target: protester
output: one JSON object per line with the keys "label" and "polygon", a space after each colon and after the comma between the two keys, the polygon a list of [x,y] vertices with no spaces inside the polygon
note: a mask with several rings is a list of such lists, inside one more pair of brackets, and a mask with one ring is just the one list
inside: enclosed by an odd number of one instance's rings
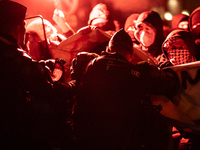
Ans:
{"label": "protester", "polygon": [[56,24],[60,27],[63,33],[62,34],[67,38],[74,34],[75,32],[67,22],[66,22],[64,13],[60,10],[59,9],[55,9],[54,11],[53,18],[52,18]]}
{"label": "protester", "polygon": [[[120,29],[120,24],[117,20],[113,20],[112,16],[109,11],[106,5],[107,4],[102,3],[98,3],[100,4],[95,5],[91,11],[89,15],[88,26],[94,26],[112,35],[113,34],[118,30]],[[61,10],[55,9],[54,12],[53,19],[56,23],[62,30],[64,35],[67,37],[68,37],[74,34],[75,33],[74,31],[65,20],[65,18],[64,14]],[[86,26],[82,27],[85,28],[85,27]]]}
{"label": "protester", "polygon": [[200,60],[200,7],[197,7],[191,14],[189,18],[189,25],[190,31],[192,34],[195,40],[195,49],[198,56],[198,60]]}
{"label": "protester", "polygon": [[[120,25],[119,21],[113,19],[111,14],[106,5],[107,4],[101,3],[99,3],[95,5],[89,15],[88,26],[85,26],[81,28],[76,32],[79,33],[81,32],[82,35],[86,35],[93,31],[93,30],[98,29],[99,29],[107,34],[108,34],[111,36],[117,31],[120,29]],[[96,41],[97,45],[91,50],[90,51],[90,52],[99,54],[100,55],[102,51],[104,51],[106,48],[108,44],[108,41],[102,42],[100,42]]]}
{"label": "protester", "polygon": [[139,16],[135,24],[136,26],[135,36],[136,38],[140,43],[139,47],[145,52],[149,55],[153,57],[156,57],[162,53],[161,48],[161,46],[164,40],[163,29],[163,24],[162,20],[157,12],[153,11],[143,11]]}
{"label": "protester", "polygon": [[189,31],[189,24],[188,26],[189,22],[189,16],[184,14],[178,14],[174,15],[171,21],[171,28],[172,30],[177,29],[183,29],[187,31]]}
{"label": "protester", "polygon": [[196,57],[195,47],[194,40],[190,32],[184,30],[178,29],[174,30],[167,36],[167,37],[162,46],[162,48],[163,54],[157,57],[157,59],[159,62],[159,67],[164,68],[162,67],[172,66],[189,63],[197,60]]}
{"label": "protester", "polygon": [[130,36],[122,29],[114,34],[109,42],[107,53],[106,51],[100,56],[91,60],[86,68],[86,72],[81,69],[81,73],[85,72],[80,81],[80,85],[76,99],[77,103],[74,107],[73,117],[74,121],[75,149],[95,149],[100,150],[105,149],[109,150],[134,149],[167,149],[169,136],[167,126],[164,118],[156,111],[152,108],[152,109],[145,108],[142,102],[143,97],[146,93],[151,94],[167,95],[169,97],[173,97],[178,88],[178,80],[170,74],[166,73],[154,66],[152,66],[147,63],[142,63],[134,66],[131,62],[133,57],[133,44]]}
{"label": "protester", "polygon": [[[108,10],[106,5],[102,3],[98,3],[93,9],[90,14],[89,18],[88,25],[81,28],[75,33],[74,33],[73,29],[69,26],[67,22],[65,22],[64,15],[64,14],[61,10],[57,10],[57,9],[54,11],[53,20],[60,26],[63,31],[63,35],[73,36],[71,39],[73,39],[74,48],[69,50],[71,52],[65,57],[70,58],[71,61],[74,57],[75,57],[78,52],[78,51],[82,51],[87,52],[96,53],[100,55],[103,50],[105,50],[109,40],[110,34],[112,34],[117,30],[120,28],[117,25],[117,21],[112,19],[111,16],[110,12]],[[66,79],[67,81],[69,77],[70,79],[69,72],[69,65],[66,65]],[[73,38],[75,37],[79,37],[79,39],[75,40]],[[72,64],[68,60],[66,64]],[[55,47],[54,53],[59,53],[57,52]],[[77,48],[77,43],[79,48],[81,47],[81,50]],[[77,41],[81,42],[79,43],[79,45]],[[95,33],[94,29],[95,30],[97,31]],[[72,57],[68,57],[68,56],[72,55],[70,56]],[[107,38],[106,39],[106,40],[103,39]]]}
{"label": "protester", "polygon": [[46,60],[40,63],[32,60],[32,59],[25,51],[20,48],[24,45],[25,27],[25,19],[27,8],[24,6],[16,2],[6,0],[2,0],[0,3],[0,45],[1,51],[0,60],[1,64],[0,68],[2,72],[0,76],[0,92],[1,102],[0,111],[1,115],[0,122],[0,149],[4,150],[4,149],[8,150],[12,149],[19,150],[17,149],[35,150],[54,149],[62,145],[65,149],[70,136],[68,130],[70,131],[66,121],[68,107],[68,102],[76,93],[75,81],[71,81],[65,84],[55,81],[53,83],[51,76],[54,73],[48,68]]}
{"label": "protester", "polygon": [[105,4],[101,3],[100,3],[96,5],[95,5],[90,13],[88,23],[88,25],[95,26],[104,31],[112,35],[117,31],[120,29],[120,25],[118,21],[117,20],[113,20],[112,15]]}
{"label": "protester", "polygon": [[[135,27],[135,23],[139,15],[139,13],[134,13],[129,16],[127,18],[124,25],[124,30],[128,33],[131,38],[133,43],[133,47],[138,47],[136,46],[140,44],[135,37],[135,33],[134,35],[136,29]],[[132,61],[133,64],[137,64],[139,62],[144,60],[138,56],[135,50],[134,53],[134,59]]]}
{"label": "protester", "polygon": [[32,20],[34,21],[30,21],[26,28],[26,47],[25,49],[33,59],[37,61],[42,60],[44,60],[53,58],[52,54],[51,49],[57,47],[62,41],[66,40],[66,37],[58,33],[57,30],[48,20],[42,18],[35,17],[37,18]]}

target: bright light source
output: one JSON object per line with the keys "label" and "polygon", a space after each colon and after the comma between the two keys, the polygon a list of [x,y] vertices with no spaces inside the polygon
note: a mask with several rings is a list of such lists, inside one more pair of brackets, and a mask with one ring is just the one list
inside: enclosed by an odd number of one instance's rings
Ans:
{"label": "bright light source", "polygon": [[168,5],[173,8],[175,8],[179,5],[179,1],[177,0],[168,0]]}
{"label": "bright light source", "polygon": [[183,10],[181,13],[186,15],[189,16],[189,12],[187,10]]}
{"label": "bright light source", "polygon": [[165,12],[164,17],[165,19],[169,21],[172,20],[172,16],[173,17],[171,13],[169,12]]}
{"label": "bright light source", "polygon": [[180,0],[168,0],[167,5],[168,5],[168,9],[173,15],[176,14],[180,13],[182,9]]}

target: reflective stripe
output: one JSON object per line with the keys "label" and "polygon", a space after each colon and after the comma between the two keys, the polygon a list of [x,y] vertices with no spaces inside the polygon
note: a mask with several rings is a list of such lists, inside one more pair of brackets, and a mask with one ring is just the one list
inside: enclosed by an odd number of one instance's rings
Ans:
{"label": "reflective stripe", "polygon": [[0,36],[0,40],[5,43],[9,45],[12,45],[12,43],[6,39]]}

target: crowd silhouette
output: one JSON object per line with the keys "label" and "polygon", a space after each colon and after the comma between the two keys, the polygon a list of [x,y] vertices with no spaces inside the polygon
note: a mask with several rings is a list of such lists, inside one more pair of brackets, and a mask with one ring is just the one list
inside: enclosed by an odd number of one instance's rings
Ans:
{"label": "crowd silhouette", "polygon": [[[162,106],[152,104],[151,95],[162,95],[173,102],[173,97],[179,92],[180,86],[179,79],[175,71],[171,67],[200,61],[200,7],[196,8],[189,16],[181,14],[173,16],[170,30],[165,31],[163,21],[158,12],[150,10],[141,12],[134,12],[122,23],[112,17],[112,13],[104,3],[97,4],[91,11],[88,17],[88,24],[76,31],[66,22],[64,13],[56,8],[52,17],[54,21],[61,29],[61,33],[47,20],[41,16],[26,17],[27,8],[19,3],[9,0],[0,0],[0,58],[1,64],[0,99],[1,103],[0,128],[0,149],[5,150],[15,149],[36,150],[131,150],[173,150],[200,149],[200,132],[191,132],[190,127],[181,127],[170,121],[160,113]],[[59,51],[64,51],[63,57],[55,57],[55,53],[59,55]],[[199,125],[197,120],[194,124]]]}

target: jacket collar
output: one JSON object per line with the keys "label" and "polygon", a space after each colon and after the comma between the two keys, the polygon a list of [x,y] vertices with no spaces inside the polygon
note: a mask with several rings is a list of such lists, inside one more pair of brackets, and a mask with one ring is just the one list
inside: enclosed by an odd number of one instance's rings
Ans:
{"label": "jacket collar", "polygon": [[8,34],[4,33],[1,33],[0,31],[0,41],[1,41],[6,44],[9,45],[11,45],[15,47],[20,48],[20,46],[18,44],[17,40],[15,38]]}

